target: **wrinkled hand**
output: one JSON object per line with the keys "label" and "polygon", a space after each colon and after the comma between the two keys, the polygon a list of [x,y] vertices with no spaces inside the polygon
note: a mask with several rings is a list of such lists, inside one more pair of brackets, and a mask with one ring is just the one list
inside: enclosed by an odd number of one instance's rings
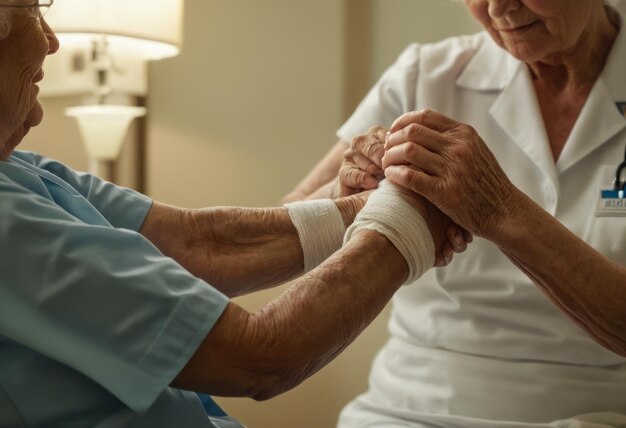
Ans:
{"label": "wrinkled hand", "polygon": [[351,195],[366,190],[371,190],[377,188],[379,183],[384,177],[382,166],[382,158],[385,152],[384,147],[385,137],[387,130],[379,126],[374,126],[365,134],[355,137],[344,154],[343,161],[339,171],[338,182],[334,192],[334,197],[339,197]]}
{"label": "wrinkled hand", "polygon": [[518,191],[500,167],[496,159],[484,142],[473,128],[430,110],[406,113],[395,121],[386,139],[383,163],[385,174],[390,181],[414,191],[424,196],[455,222],[473,234],[489,239],[507,215],[508,208],[515,205],[514,199]]}

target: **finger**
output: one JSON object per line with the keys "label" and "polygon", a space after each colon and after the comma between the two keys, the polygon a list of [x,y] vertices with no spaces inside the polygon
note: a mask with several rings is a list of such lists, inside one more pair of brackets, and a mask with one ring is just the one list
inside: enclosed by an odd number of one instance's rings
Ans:
{"label": "finger", "polygon": [[461,228],[462,230],[463,236],[467,244],[468,243],[472,243],[473,241],[473,236],[470,232],[463,228]]}
{"label": "finger", "polygon": [[385,175],[388,180],[398,185],[416,192],[431,200],[431,196],[438,184],[438,179],[422,171],[416,170],[404,165],[394,165],[385,169]]}
{"label": "finger", "polygon": [[369,174],[381,180],[385,176],[382,168],[373,163],[366,157],[360,153],[353,153],[352,160],[357,167]]}
{"label": "finger", "polygon": [[460,253],[464,252],[467,248],[467,243],[464,238],[463,234],[460,227],[454,224],[453,224],[448,227],[447,234],[448,243],[449,243],[455,253]]}
{"label": "finger", "polygon": [[378,187],[378,179],[362,170],[353,164],[345,164],[340,168],[339,177],[339,181],[342,186],[348,187],[354,189],[373,189]]}
{"label": "finger", "polygon": [[454,252],[451,246],[447,242],[443,244],[441,251],[435,256],[435,260],[434,267],[442,267],[447,265],[451,262],[453,258]]}
{"label": "finger", "polygon": [[374,135],[370,134],[355,138],[352,142],[351,147],[354,152],[361,153],[380,168],[382,168],[382,158],[384,154],[384,145],[385,141],[384,139],[385,133],[381,133],[380,138]]}
{"label": "finger", "polygon": [[410,141],[420,145],[435,153],[439,152],[448,142],[442,134],[420,124],[412,123],[395,132],[388,135],[385,142],[384,147],[387,150],[395,146],[403,144]]}
{"label": "finger", "polygon": [[409,112],[404,114],[395,120],[390,129],[391,134],[392,133],[396,132],[412,123],[420,124],[436,131],[440,132],[444,132],[457,126],[458,122],[442,114],[436,112],[430,109],[424,109],[417,111]]}
{"label": "finger", "polygon": [[383,169],[393,165],[405,165],[407,164],[415,166],[429,173],[440,176],[444,168],[441,158],[425,148],[413,142],[409,142],[393,147],[386,151],[383,161]]}

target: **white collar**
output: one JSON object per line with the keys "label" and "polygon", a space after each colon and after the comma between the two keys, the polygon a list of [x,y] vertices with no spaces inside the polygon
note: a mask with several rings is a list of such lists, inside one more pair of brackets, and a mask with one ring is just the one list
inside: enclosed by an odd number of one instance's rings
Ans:
{"label": "white collar", "polygon": [[501,90],[508,85],[519,68],[525,65],[496,44],[486,31],[481,33],[482,42],[478,50],[469,62],[457,80],[456,84],[461,87],[476,90]]}

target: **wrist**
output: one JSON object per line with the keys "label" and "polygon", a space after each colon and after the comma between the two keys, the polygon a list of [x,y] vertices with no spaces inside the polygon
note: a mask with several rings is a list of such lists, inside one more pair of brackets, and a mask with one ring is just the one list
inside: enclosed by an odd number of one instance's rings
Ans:
{"label": "wrist", "polygon": [[515,188],[515,189],[506,200],[502,202],[500,212],[487,226],[484,230],[483,237],[497,245],[498,247],[505,248],[509,246],[515,241],[517,236],[528,236],[528,231],[531,227],[531,221],[534,216],[533,212],[539,208],[527,195]]}
{"label": "wrist", "polygon": [[328,199],[314,200],[297,202],[283,205],[297,231],[303,253],[304,265],[304,272],[307,272],[317,266],[333,253],[341,247],[346,228],[343,216],[335,203]]}
{"label": "wrist", "polygon": [[334,199],[334,203],[335,203],[340,213],[344,223],[345,228],[346,227],[350,226],[353,222],[356,216],[361,210],[364,206],[367,200],[369,193],[361,193],[355,195]]}
{"label": "wrist", "polygon": [[405,194],[402,189],[388,182],[382,182],[378,190],[372,193],[366,205],[346,232],[344,243],[348,242],[356,232],[365,229],[376,231],[386,236],[404,257],[409,267],[409,274],[406,282],[410,283],[414,281],[433,265],[435,260],[435,246],[427,223],[409,194]]}

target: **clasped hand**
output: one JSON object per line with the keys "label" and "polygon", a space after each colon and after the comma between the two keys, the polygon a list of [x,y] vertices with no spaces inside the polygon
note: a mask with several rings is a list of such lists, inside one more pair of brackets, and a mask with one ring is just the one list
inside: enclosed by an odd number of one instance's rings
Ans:
{"label": "clasped hand", "polygon": [[[387,130],[379,126],[370,128],[368,132],[353,139],[349,148],[345,153],[334,194],[337,197],[350,195],[377,188],[378,184],[385,176],[384,161],[386,157],[385,146],[385,140],[388,134]],[[405,197],[411,199],[410,203],[420,211],[427,223],[435,244],[436,253],[435,266],[445,266],[451,262],[454,252],[461,253],[467,248],[467,244],[472,241],[472,235],[453,222],[434,205],[421,195],[414,192],[405,192]],[[404,186],[402,182],[395,182],[411,190],[415,190],[408,186]]]}
{"label": "clasped hand", "polygon": [[471,126],[457,122],[441,114],[428,110],[406,113],[394,122],[386,138],[382,163],[386,176],[389,180],[424,196],[457,224],[475,235],[493,240],[511,211],[516,206],[515,198],[520,192],[510,181],[485,143]]}

